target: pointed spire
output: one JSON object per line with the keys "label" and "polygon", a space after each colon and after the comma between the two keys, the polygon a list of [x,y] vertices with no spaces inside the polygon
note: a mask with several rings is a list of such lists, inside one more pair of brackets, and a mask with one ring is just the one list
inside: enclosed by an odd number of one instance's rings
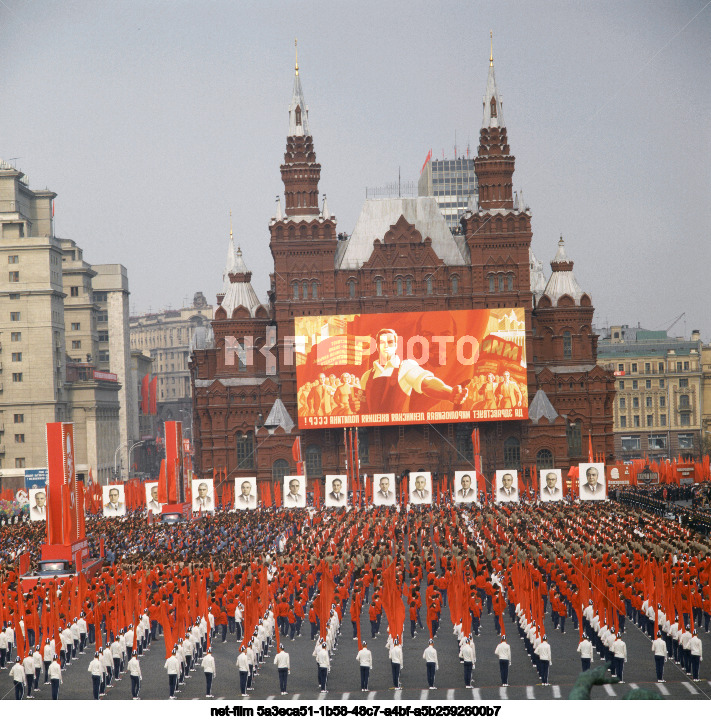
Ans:
{"label": "pointed spire", "polygon": [[323,205],[322,216],[327,219],[331,218],[330,217],[327,203],[327,199],[326,194],[323,194]]}
{"label": "pointed spire", "polygon": [[226,291],[230,283],[229,278],[229,274],[232,270],[235,264],[236,254],[232,226],[232,214],[230,209],[230,239],[228,249],[227,259],[223,275],[223,293]]}
{"label": "pointed spire", "polygon": [[577,282],[573,273],[574,262],[567,256],[565,249],[565,244],[561,234],[558,244],[558,250],[555,257],[550,264],[553,271],[546,285],[544,292],[551,300],[555,305],[561,296],[568,295],[578,304],[584,292]]}
{"label": "pointed spire", "polygon": [[283,220],[283,216],[281,203],[281,199],[279,195],[277,195],[276,198],[276,210],[275,221],[279,221]]}
{"label": "pointed spire", "polygon": [[486,90],[483,100],[483,116],[482,127],[505,127],[503,113],[503,102],[498,93],[495,77],[493,58],[493,33],[490,32],[491,42],[489,74],[488,75]]}
{"label": "pointed spire", "polygon": [[[298,53],[296,57],[294,82],[292,99],[289,108],[289,136],[306,136],[310,135],[308,123],[308,110],[304,98],[300,80],[298,61]],[[297,43],[295,39],[295,48]]]}

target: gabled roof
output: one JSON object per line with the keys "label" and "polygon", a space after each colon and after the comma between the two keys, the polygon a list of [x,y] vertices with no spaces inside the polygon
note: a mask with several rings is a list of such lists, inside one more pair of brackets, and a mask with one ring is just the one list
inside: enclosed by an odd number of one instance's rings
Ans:
{"label": "gabled roof", "polygon": [[429,237],[432,242],[432,249],[446,265],[464,265],[469,263],[468,253],[464,254],[465,248],[458,245],[449,229],[435,198],[431,197],[410,198],[368,199],[364,203],[352,234],[348,240],[340,244],[336,256],[336,268],[357,270],[369,259],[373,251],[373,242],[377,239],[382,241],[385,235],[401,216],[419,231],[423,240]]}
{"label": "gabled roof", "polygon": [[275,428],[281,426],[286,433],[290,433],[295,424],[291,418],[288,412],[280,398],[277,398],[272,407],[264,424],[267,428]]}
{"label": "gabled roof", "polygon": [[540,388],[536,393],[529,407],[529,418],[533,423],[538,423],[542,417],[546,417],[551,424],[559,415],[548,398],[544,390]]}

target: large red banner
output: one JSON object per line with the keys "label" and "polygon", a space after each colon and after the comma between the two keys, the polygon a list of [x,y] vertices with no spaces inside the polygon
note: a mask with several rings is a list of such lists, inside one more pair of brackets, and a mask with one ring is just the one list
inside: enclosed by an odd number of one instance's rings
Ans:
{"label": "large red banner", "polygon": [[48,504],[47,527],[49,544],[71,544],[84,536],[83,504],[80,507],[81,493],[76,474],[73,435],[73,424],[65,422],[47,423],[48,483]]}
{"label": "large red banner", "polygon": [[528,415],[524,310],[520,308],[299,317],[295,319],[295,352],[297,371],[299,427],[306,428],[526,419]]}

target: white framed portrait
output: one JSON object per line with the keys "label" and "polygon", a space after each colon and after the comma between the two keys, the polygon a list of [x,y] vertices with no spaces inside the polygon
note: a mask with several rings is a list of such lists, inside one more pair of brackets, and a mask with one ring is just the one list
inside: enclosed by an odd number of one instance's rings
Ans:
{"label": "white framed portrait", "polygon": [[564,489],[561,469],[541,469],[539,472],[539,498],[541,502],[553,502],[563,500],[564,494]]}
{"label": "white framed portrait", "polygon": [[163,505],[158,500],[158,482],[146,483],[145,487],[146,507],[147,511],[151,511],[155,514],[161,514]]}
{"label": "white framed portrait", "polygon": [[478,503],[477,492],[476,472],[473,470],[455,471],[453,498],[455,503]]}
{"label": "white framed portrait", "polygon": [[601,501],[606,499],[606,489],[605,468],[604,463],[580,463],[578,466],[579,474],[578,480],[579,494],[580,501]]}
{"label": "white framed portrait", "polygon": [[409,500],[410,504],[419,505],[431,504],[432,500],[432,480],[430,472],[418,471],[409,473]]}
{"label": "white framed portrait", "polygon": [[397,487],[395,474],[391,473],[377,473],[373,475],[373,494],[372,503],[376,506],[389,506],[396,505],[398,501]]}
{"label": "white framed portrait", "polygon": [[110,484],[102,488],[102,496],[103,516],[109,517],[126,516],[125,493],[123,484]]}
{"label": "white framed portrait", "polygon": [[344,507],[348,505],[347,490],[347,479],[345,475],[326,475],[325,480],[325,505],[328,507]]}
{"label": "white framed portrait", "polygon": [[47,517],[47,496],[46,487],[28,488],[30,515],[30,521],[46,521]]}
{"label": "white framed portrait", "polygon": [[241,478],[235,478],[234,498],[235,498],[234,506],[235,510],[252,510],[257,508],[258,498],[258,494],[257,481],[256,477],[245,477]]}
{"label": "white framed portrait", "polygon": [[285,508],[306,508],[306,477],[303,475],[288,475],[284,476],[282,494],[282,503]]}
{"label": "white framed portrait", "polygon": [[193,512],[202,512],[200,513],[214,512],[215,508],[214,483],[210,477],[205,479],[193,479],[191,487],[192,501],[192,508]]}
{"label": "white framed portrait", "polygon": [[495,490],[495,499],[497,503],[502,503],[519,502],[518,473],[516,470],[505,469],[496,471]]}

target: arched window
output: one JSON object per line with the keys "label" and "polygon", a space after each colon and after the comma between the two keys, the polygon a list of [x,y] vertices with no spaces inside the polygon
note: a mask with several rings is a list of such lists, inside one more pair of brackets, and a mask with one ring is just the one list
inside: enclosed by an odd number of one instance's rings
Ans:
{"label": "arched window", "polygon": [[282,459],[277,459],[272,466],[272,480],[276,483],[283,484],[283,480],[285,475],[289,474],[290,470],[289,464],[286,460]]}
{"label": "arched window", "polygon": [[512,436],[506,439],[504,443],[504,464],[506,468],[520,468],[520,440]]}
{"label": "arched window", "polygon": [[349,297],[353,300],[356,296],[356,284],[354,279],[349,279],[348,283],[348,287]]}
{"label": "arched window", "polygon": [[492,275],[489,275],[489,292],[494,294],[495,290],[495,277],[492,273]]}
{"label": "arched window", "polygon": [[322,464],[321,447],[314,445],[306,447],[305,456],[306,472],[309,477],[313,478],[320,478],[322,475]]}
{"label": "arched window", "polygon": [[293,300],[298,300],[299,298],[299,282],[295,280],[292,284],[293,294]]}
{"label": "arched window", "polygon": [[408,295],[412,295],[413,293],[413,282],[412,277],[407,277],[406,280],[406,294]]}
{"label": "arched window", "polygon": [[318,284],[316,281],[312,281],[312,298],[317,300],[318,296]]}
{"label": "arched window", "polygon": [[548,449],[543,448],[538,451],[536,457],[536,463],[539,469],[543,469],[552,468],[554,459],[552,452]]}
{"label": "arched window", "polygon": [[505,288],[505,277],[503,274],[499,274],[498,277],[498,291],[503,292]]}
{"label": "arched window", "polygon": [[513,288],[513,275],[512,273],[508,273],[506,277],[507,281],[507,290],[512,292]]}
{"label": "arched window", "polygon": [[365,427],[360,427],[358,430],[358,448],[359,464],[369,464],[369,429]]}
{"label": "arched window", "polygon": [[295,110],[295,121],[297,126],[301,126],[302,122],[301,121],[301,109],[299,105],[298,104]]}
{"label": "arched window", "polygon": [[400,277],[396,278],[396,295],[401,296],[402,296],[403,292],[403,284],[402,279],[403,278]]}
{"label": "arched window", "polygon": [[450,287],[451,295],[457,295],[458,293],[458,287],[459,279],[457,275],[451,277],[450,282]]}
{"label": "arched window", "polygon": [[308,299],[308,283],[307,281],[303,281],[302,286],[302,296],[304,300]]}
{"label": "arched window", "polygon": [[433,281],[432,276],[428,276],[426,279],[426,291],[427,295],[432,295],[433,293]]}
{"label": "arched window", "polygon": [[376,278],[375,280],[376,296],[381,296],[383,295],[382,288],[382,279],[380,278]]}
{"label": "arched window", "polygon": [[460,423],[456,425],[456,443],[457,457],[458,461],[473,461],[474,452],[472,438],[473,424],[467,423]]}
{"label": "arched window", "polygon": [[568,455],[572,457],[580,456],[582,451],[582,424],[580,420],[568,424],[567,431],[566,431],[568,446]]}
{"label": "arched window", "polygon": [[497,108],[496,101],[495,97],[492,96],[490,103],[490,114],[492,118],[498,117],[497,116]]}
{"label": "arched window", "polygon": [[563,352],[564,358],[572,358],[572,337],[570,331],[565,331],[563,334]]}
{"label": "arched window", "polygon": [[252,430],[245,433],[238,433],[236,437],[236,445],[238,469],[250,469],[254,468],[254,455],[253,434]]}

